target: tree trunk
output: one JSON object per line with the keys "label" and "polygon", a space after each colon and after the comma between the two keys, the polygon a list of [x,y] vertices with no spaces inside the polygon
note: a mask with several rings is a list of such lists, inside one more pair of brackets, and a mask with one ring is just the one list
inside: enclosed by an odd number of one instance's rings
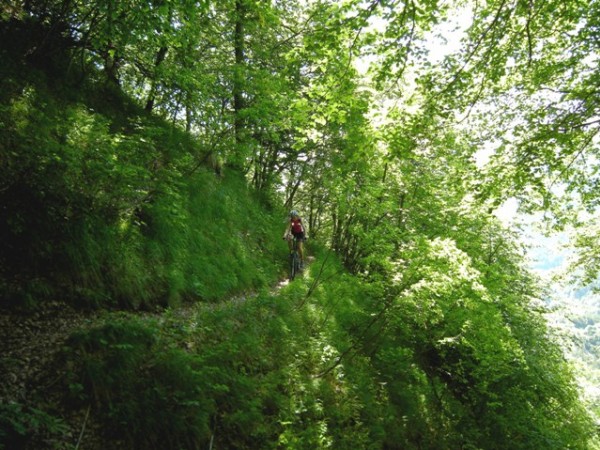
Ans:
{"label": "tree trunk", "polygon": [[233,95],[234,117],[234,133],[236,146],[233,165],[241,169],[243,166],[242,147],[244,143],[244,122],[241,113],[244,108],[243,87],[245,56],[245,38],[244,33],[245,9],[244,0],[235,0],[235,20],[234,43],[234,49],[235,63],[233,79]]}
{"label": "tree trunk", "polygon": [[156,91],[156,70],[164,60],[166,56],[168,48],[164,46],[159,49],[156,56],[154,68],[155,70],[151,84],[151,88],[147,102],[145,108],[146,111],[151,112],[153,109],[155,103]]}

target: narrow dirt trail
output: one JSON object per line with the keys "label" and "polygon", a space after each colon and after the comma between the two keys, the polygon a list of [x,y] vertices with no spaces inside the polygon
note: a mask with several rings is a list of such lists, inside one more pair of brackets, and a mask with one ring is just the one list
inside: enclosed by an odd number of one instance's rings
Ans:
{"label": "narrow dirt trail", "polygon": [[[92,327],[102,323],[113,313],[104,311],[85,312],[77,310],[64,302],[57,301],[40,304],[34,312],[23,312],[0,309],[0,385],[0,404],[20,403],[27,405],[32,394],[37,388],[36,384],[52,365],[56,355],[71,334],[78,330]],[[131,316],[159,318],[167,314],[184,320],[191,318],[202,309],[216,309],[243,303],[257,296],[256,292],[239,294],[217,303],[188,303],[176,308],[153,312],[143,311],[127,311]],[[270,294],[275,296],[283,288],[289,284],[289,280],[283,278],[271,287]]]}

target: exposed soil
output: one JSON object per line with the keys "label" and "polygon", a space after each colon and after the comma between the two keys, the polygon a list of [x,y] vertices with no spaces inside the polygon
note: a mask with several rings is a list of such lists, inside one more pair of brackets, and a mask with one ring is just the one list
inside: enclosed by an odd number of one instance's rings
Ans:
{"label": "exposed soil", "polygon": [[38,379],[45,371],[66,339],[74,330],[90,325],[97,317],[98,313],[86,313],[77,311],[68,305],[58,302],[48,302],[36,307],[35,312],[20,312],[0,310],[0,341],[2,345],[0,349],[0,378],[3,382],[0,386],[0,403],[8,403],[12,402],[27,403],[29,393],[36,388],[31,382]]}

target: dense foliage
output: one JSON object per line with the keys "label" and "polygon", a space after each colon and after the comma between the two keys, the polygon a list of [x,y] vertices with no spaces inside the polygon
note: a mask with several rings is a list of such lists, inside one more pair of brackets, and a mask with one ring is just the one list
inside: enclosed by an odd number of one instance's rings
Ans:
{"label": "dense foliage", "polygon": [[[598,202],[595,79],[597,5],[593,2],[490,1],[483,4],[398,1],[171,1],[8,1],[0,9],[0,301],[4,309],[37,308],[58,297],[75,306],[109,311],[101,322],[72,334],[48,371],[61,367],[65,374],[26,398],[0,403],[0,444],[12,449],[75,446],[73,415],[89,418],[104,448],[216,448],[597,449],[596,429],[579,396],[572,371],[544,317],[543,290],[525,266],[524,253],[515,234],[504,228],[491,212],[509,196],[517,196],[528,209],[544,209],[558,227],[570,222],[582,230],[577,242],[590,280],[597,270],[597,226],[582,226],[579,205],[592,217]],[[269,290],[284,270],[285,244],[280,240],[286,218],[281,207],[301,209],[316,258],[304,276],[278,291]],[[463,49],[433,64],[427,43],[458,6],[473,22],[464,30]],[[489,165],[480,165],[482,149],[493,153]],[[364,74],[357,62],[373,62]]]}

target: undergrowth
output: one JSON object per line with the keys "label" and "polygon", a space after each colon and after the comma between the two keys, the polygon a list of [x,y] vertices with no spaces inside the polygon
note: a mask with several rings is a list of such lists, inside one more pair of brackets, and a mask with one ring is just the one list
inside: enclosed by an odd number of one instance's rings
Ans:
{"label": "undergrowth", "polygon": [[[377,428],[366,408],[369,404],[377,411],[377,389],[368,382],[363,371],[342,372],[341,366],[324,373],[328,366],[336,364],[337,353],[322,322],[332,320],[327,313],[314,308],[313,295],[323,296],[312,275],[307,274],[276,294],[261,291],[256,297],[213,306],[199,306],[185,318],[173,310],[158,319],[142,319],[119,315],[107,320],[104,325],[73,335],[65,348],[60,364],[68,368],[70,375],[64,384],[70,394],[65,400],[70,407],[84,409],[88,404],[107,432],[106,440],[125,439],[127,448],[208,448],[210,441],[217,448],[253,449],[258,448],[369,448],[370,436]],[[326,272],[335,274],[340,269],[329,267]]]}

